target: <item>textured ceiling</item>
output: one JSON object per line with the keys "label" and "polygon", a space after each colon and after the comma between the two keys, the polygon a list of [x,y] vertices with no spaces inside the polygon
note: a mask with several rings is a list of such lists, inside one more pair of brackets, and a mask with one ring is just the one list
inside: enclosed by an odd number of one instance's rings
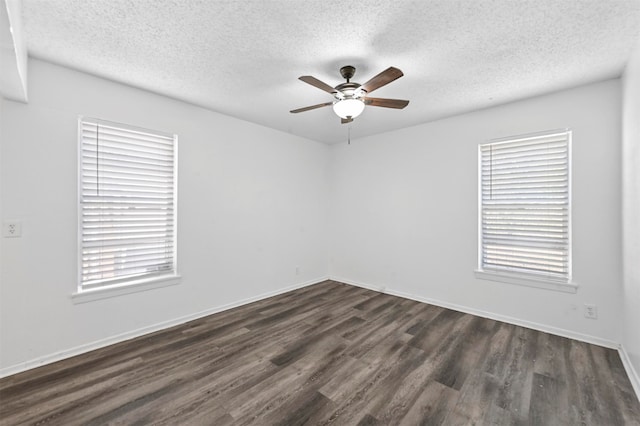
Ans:
{"label": "textured ceiling", "polygon": [[[206,107],[212,110],[322,142],[333,143],[344,141],[350,126],[352,138],[393,130],[468,111],[621,75],[640,30],[640,0],[376,0],[303,0],[216,1],[208,0],[23,0],[25,31],[29,55]],[[344,81],[337,70],[348,63],[358,68],[353,81],[361,83],[390,66],[399,67],[406,76],[376,91],[373,96],[412,100],[404,110],[369,107],[350,125],[341,125],[330,107],[291,115],[288,110],[333,100],[330,95],[296,79],[302,75],[312,75],[333,86]]]}

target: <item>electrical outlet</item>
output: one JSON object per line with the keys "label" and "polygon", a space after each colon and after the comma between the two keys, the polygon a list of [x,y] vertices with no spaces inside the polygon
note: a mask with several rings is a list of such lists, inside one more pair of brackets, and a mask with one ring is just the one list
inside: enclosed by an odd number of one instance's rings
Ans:
{"label": "electrical outlet", "polygon": [[3,236],[6,238],[13,238],[20,237],[21,235],[21,223],[17,221],[8,221],[3,223]]}
{"label": "electrical outlet", "polygon": [[598,317],[597,306],[593,304],[585,304],[584,307],[584,314],[585,318],[593,319],[597,319]]}

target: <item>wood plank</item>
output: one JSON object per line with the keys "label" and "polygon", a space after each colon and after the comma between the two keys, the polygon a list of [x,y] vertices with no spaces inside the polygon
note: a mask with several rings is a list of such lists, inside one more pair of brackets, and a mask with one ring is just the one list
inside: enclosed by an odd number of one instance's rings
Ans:
{"label": "wood plank", "polygon": [[435,381],[429,381],[409,408],[405,415],[400,418],[390,419],[392,425],[396,423],[404,426],[415,425],[433,425],[433,426],[445,424],[444,422],[448,413],[452,411],[459,397],[459,392],[447,386],[441,384]]}

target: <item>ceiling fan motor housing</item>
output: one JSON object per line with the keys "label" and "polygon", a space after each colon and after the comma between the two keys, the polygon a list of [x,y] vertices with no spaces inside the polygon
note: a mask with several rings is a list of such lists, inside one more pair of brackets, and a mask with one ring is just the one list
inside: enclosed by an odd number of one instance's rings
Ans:
{"label": "ceiling fan motor housing", "polygon": [[350,79],[355,75],[356,67],[349,65],[347,65],[340,68],[340,73],[348,82],[340,84],[335,87],[337,91],[334,96],[337,100],[348,99],[357,99],[364,95],[364,92],[361,90],[357,90],[362,86],[359,84],[354,82],[350,82]]}
{"label": "ceiling fan motor housing", "polygon": [[362,86],[357,83],[346,82],[348,83],[342,83],[335,87],[337,91],[334,96],[338,100],[346,98],[358,98],[364,95],[366,93],[362,90],[357,90]]}

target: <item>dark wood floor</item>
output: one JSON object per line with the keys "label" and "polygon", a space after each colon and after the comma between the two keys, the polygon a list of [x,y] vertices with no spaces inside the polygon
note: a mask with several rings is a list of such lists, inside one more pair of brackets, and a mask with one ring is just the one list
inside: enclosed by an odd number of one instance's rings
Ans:
{"label": "dark wood floor", "polygon": [[136,425],[273,425],[323,424],[342,425],[438,424],[452,425],[519,424],[542,425],[640,425],[640,407],[616,351],[343,284],[329,281],[211,316],[0,380],[0,425],[28,424],[85,425],[119,424]]}

